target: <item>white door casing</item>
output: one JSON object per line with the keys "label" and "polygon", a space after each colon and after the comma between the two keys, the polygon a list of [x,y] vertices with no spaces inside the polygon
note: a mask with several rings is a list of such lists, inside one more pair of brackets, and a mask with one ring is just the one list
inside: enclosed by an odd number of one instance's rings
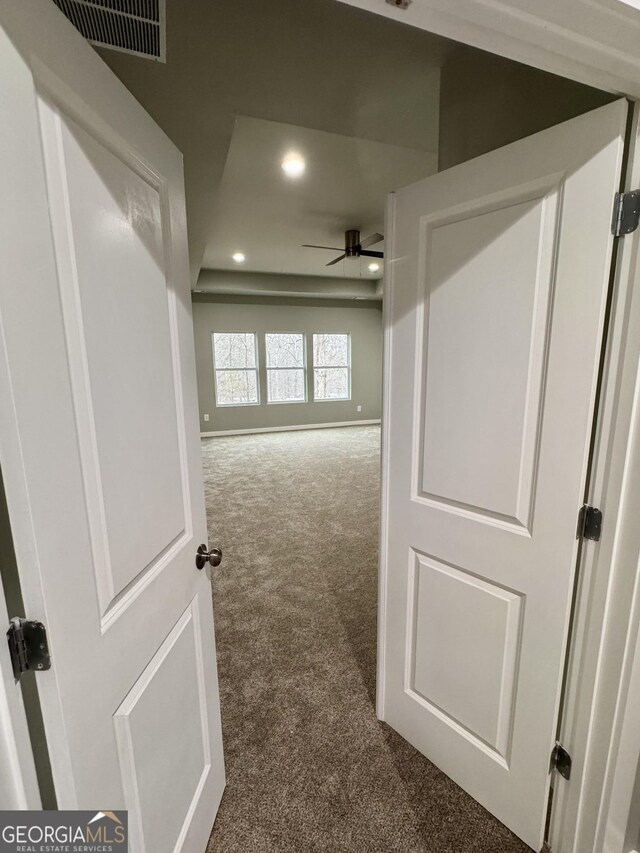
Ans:
{"label": "white door casing", "polygon": [[[20,684],[15,681],[10,658],[4,651],[0,656],[0,810],[19,809],[41,809],[41,803],[23,699]],[[0,623],[3,627],[3,632],[9,624],[9,620],[2,582],[0,578]]]}
{"label": "white door casing", "polygon": [[199,438],[181,154],[53,4],[26,0],[0,6],[0,75],[11,84],[1,90],[0,151],[4,202],[0,216],[3,281],[0,303],[0,457],[27,615],[47,624],[54,668],[37,677],[59,808],[128,809],[132,852],[203,851],[225,786],[210,586],[207,575],[194,567],[196,547],[207,540]]}
{"label": "white door casing", "polygon": [[540,69],[608,91],[636,98],[640,97],[640,55],[638,51],[638,39],[640,35],[640,4],[635,0],[540,0],[533,3],[521,0],[411,0],[406,9],[383,0],[338,0],[353,6]]}
{"label": "white door casing", "polygon": [[627,104],[619,101],[410,186],[393,195],[389,205],[386,325],[387,374],[385,391],[379,669],[379,715],[536,850],[542,845],[549,784],[549,760],[555,736],[577,550],[577,514],[583,498],[611,256],[612,199],[619,184]]}

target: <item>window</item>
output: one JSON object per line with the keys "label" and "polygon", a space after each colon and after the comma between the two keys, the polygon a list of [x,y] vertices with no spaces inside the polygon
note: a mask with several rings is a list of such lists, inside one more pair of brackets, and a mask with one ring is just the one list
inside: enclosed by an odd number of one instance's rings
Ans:
{"label": "window", "polygon": [[255,405],[259,403],[256,346],[256,337],[254,333],[220,333],[214,332],[212,336],[213,340],[213,351],[216,405],[223,406]]}
{"label": "window", "polygon": [[267,384],[267,397],[269,403],[302,402],[306,401],[305,360],[305,350],[304,335],[299,333],[267,333],[265,336],[266,352]]}
{"label": "window", "polygon": [[346,334],[313,334],[314,400],[350,400],[350,336]]}

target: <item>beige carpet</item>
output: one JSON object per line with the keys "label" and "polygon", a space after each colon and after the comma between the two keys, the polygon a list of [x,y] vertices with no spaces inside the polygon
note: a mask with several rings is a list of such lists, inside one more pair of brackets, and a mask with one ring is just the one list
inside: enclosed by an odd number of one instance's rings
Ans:
{"label": "beige carpet", "polygon": [[210,842],[209,853],[275,853],[327,851],[354,853],[520,853],[529,850],[435,767],[374,716],[379,463],[379,428],[356,427],[208,439],[203,442],[210,543],[222,546],[225,560],[215,576],[213,590],[228,784]]}

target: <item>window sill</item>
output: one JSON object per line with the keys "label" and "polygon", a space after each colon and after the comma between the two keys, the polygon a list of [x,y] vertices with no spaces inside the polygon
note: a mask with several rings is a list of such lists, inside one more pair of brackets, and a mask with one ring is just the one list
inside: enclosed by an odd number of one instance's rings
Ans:
{"label": "window sill", "polygon": [[231,408],[246,407],[261,406],[260,402],[242,403],[215,403],[215,408]]}

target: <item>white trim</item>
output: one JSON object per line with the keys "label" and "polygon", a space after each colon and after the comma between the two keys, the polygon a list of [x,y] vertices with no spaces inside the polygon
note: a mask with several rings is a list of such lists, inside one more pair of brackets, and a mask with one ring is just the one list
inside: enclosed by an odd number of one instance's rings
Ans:
{"label": "white trim", "polygon": [[[20,685],[15,683],[8,653],[4,645],[0,658],[0,809],[41,809],[41,802],[23,698]],[[0,622],[8,627],[9,620],[2,583],[0,581]]]}
{"label": "white trim", "polygon": [[[229,408],[253,406],[261,406],[260,391],[260,374],[258,340],[258,333],[251,331],[238,332],[236,331],[220,331],[212,330],[210,333],[211,340],[213,373],[214,387],[214,404],[215,408]],[[255,367],[233,368],[221,368],[216,366],[215,343],[215,335],[252,335],[254,340]],[[257,397],[256,401],[223,403],[218,401],[218,381],[217,376],[218,372],[254,372],[256,380],[256,391]]]}
{"label": "white trim", "polygon": [[[308,395],[307,356],[307,337],[306,332],[294,331],[292,332],[264,332],[265,362],[265,379],[267,391],[266,400],[266,405],[292,405],[308,403]],[[295,335],[300,336],[302,340],[303,362],[302,366],[293,366],[285,367],[269,366],[268,362],[269,358],[268,337],[284,336],[285,335]],[[280,370],[301,370],[303,373],[303,379],[304,395],[302,399],[269,400],[269,371],[278,371]]]}
{"label": "white trim", "polygon": [[[376,715],[381,720],[385,720],[385,668],[386,646],[386,601],[387,579],[387,540],[389,495],[388,491],[390,446],[389,431],[391,408],[390,382],[391,378],[391,342],[392,330],[393,264],[387,264],[384,271],[383,286],[383,381],[381,459],[379,564],[377,642],[376,690]],[[389,247],[394,244],[395,209],[395,193],[390,193],[387,198],[385,213],[385,232]]]}
{"label": "white trim", "polygon": [[278,426],[255,428],[201,432],[201,438],[218,437],[235,435],[265,433],[288,431],[304,430],[371,425],[376,425],[381,423],[381,419],[372,419],[368,420],[362,420],[339,422]]}
{"label": "white trim", "polygon": [[[628,821],[635,773],[629,773],[629,758],[634,749],[640,755],[640,709],[630,701],[640,661],[634,655],[636,638],[640,623],[640,572],[638,562],[640,547],[640,460],[636,454],[640,441],[640,271],[637,260],[640,249],[640,230],[620,240],[595,452],[588,501],[603,510],[604,522],[600,543],[584,543],[560,738],[572,755],[574,769],[569,785],[559,779],[554,796],[550,828],[550,845],[558,853],[624,853],[623,824]],[[640,109],[636,103],[626,188],[640,184]],[[620,746],[627,751],[625,762],[620,762]]]}
{"label": "white trim", "polygon": [[634,614],[625,652],[625,672],[621,683],[628,681],[628,690],[618,705],[609,758],[608,771],[604,787],[605,793],[609,793],[608,803],[601,803],[599,833],[603,835],[602,849],[611,853],[625,853],[626,838],[638,838],[640,827],[639,805],[634,802],[634,793],[640,765],[640,727],[639,723],[640,695],[640,635],[637,630],[639,596],[636,588]]}
{"label": "white trim", "polygon": [[340,0],[348,4],[445,37],[611,92],[640,98],[640,11],[624,0],[538,0],[534,3],[523,0],[414,0],[405,11],[383,0]]}
{"label": "white trim", "polygon": [[[313,332],[311,336],[312,370],[311,384],[313,389],[313,401],[320,403],[327,402],[350,401],[352,398],[352,347],[351,332]],[[339,336],[343,336],[347,338],[347,363],[340,365],[316,365],[315,360],[315,336],[325,336],[330,335]],[[315,380],[316,370],[329,370],[332,369],[347,369],[348,391],[347,396],[343,397],[317,397]]]}

